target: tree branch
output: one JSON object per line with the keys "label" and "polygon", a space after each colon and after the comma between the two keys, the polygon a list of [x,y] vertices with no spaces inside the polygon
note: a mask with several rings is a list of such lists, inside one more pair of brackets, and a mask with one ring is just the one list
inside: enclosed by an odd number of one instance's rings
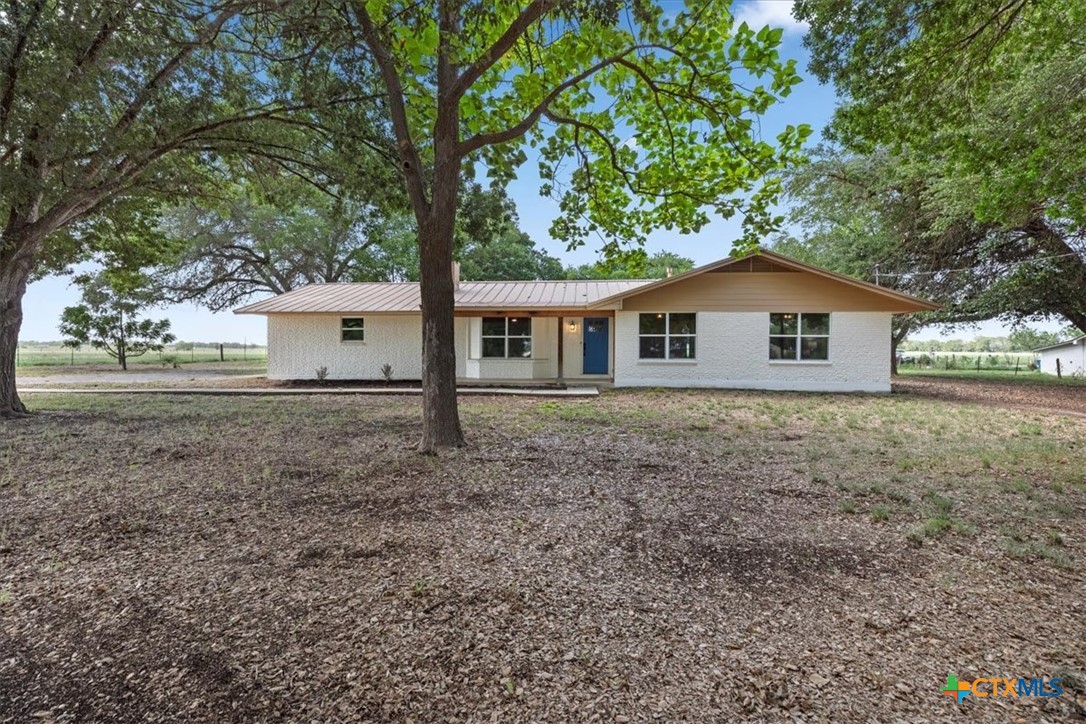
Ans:
{"label": "tree branch", "polygon": [[489,69],[511,49],[533,23],[539,20],[557,4],[557,0],[533,0],[528,7],[524,9],[499,38],[487,50],[468,66],[455,82],[450,93],[451,97],[458,101],[485,72]]}
{"label": "tree branch", "polygon": [[422,165],[415,145],[413,141],[406,111],[403,87],[397,72],[392,56],[379,37],[373,22],[363,2],[356,0],[352,5],[352,9],[361,27],[363,39],[373,54],[378,65],[386,88],[391,118],[401,158],[402,170],[406,178],[409,195],[417,213],[428,212],[430,204],[426,194],[422,176]]}

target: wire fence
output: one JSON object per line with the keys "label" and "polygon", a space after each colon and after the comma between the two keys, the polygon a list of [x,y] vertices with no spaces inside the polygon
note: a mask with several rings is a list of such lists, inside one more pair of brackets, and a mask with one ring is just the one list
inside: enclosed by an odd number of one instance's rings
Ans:
{"label": "wire fence", "polygon": [[[232,344],[228,345],[207,344],[199,345],[182,344],[169,346],[159,352],[149,352],[137,357],[129,356],[128,363],[132,365],[176,366],[184,364],[223,362],[251,362],[261,364],[266,363],[267,351],[265,346]],[[116,364],[116,360],[105,351],[88,347],[68,348],[58,344],[20,344],[17,350],[17,367],[98,365]]]}

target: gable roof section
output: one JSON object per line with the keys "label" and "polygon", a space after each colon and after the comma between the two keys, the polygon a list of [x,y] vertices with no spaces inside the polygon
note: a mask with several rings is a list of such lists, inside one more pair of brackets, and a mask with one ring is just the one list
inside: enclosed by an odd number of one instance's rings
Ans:
{"label": "gable roof section", "polygon": [[1081,335],[1078,337],[1053,344],[1033,349],[1032,351],[1037,352],[1049,350],[1069,346],[1074,346],[1080,344],[1086,344],[1086,335]]}
{"label": "gable roof section", "polygon": [[[419,313],[421,301],[419,284],[412,282],[377,282],[373,283],[343,283],[313,284],[236,309],[235,314],[354,313],[379,313],[396,314]],[[583,309],[604,297],[619,295],[636,287],[649,284],[652,280],[604,280],[600,281],[503,281],[461,282],[455,293],[456,310],[510,310]]]}
{"label": "gable roof section", "polygon": [[938,305],[928,300],[866,282],[816,266],[808,264],[768,250],[759,250],[740,257],[729,257],[694,269],[685,273],[619,292],[611,296],[601,298],[589,306],[600,308],[709,273],[718,272],[752,272],[756,273],[779,272],[803,272],[881,297],[894,308],[883,310],[874,308],[870,311],[886,311],[903,312],[926,311],[938,309]]}

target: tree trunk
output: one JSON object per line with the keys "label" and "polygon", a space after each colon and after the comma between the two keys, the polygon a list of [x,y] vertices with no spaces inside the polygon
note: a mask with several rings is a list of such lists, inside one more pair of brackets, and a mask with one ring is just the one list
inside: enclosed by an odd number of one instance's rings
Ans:
{"label": "tree trunk", "polygon": [[892,323],[891,338],[891,362],[890,372],[892,377],[898,376],[898,348],[901,342],[914,330],[915,326],[912,322],[911,318],[901,318]]}
{"label": "tree trunk", "polygon": [[22,300],[27,288],[29,273],[28,265],[8,263],[6,259],[0,261],[0,418],[22,417],[27,413],[27,409],[19,397],[16,387],[16,364],[19,334],[23,318]]}
{"label": "tree trunk", "polygon": [[[422,370],[423,416],[422,435],[419,452],[434,453],[441,449],[464,446],[464,438],[458,416],[454,329],[454,289],[451,267],[456,205],[450,209],[443,203],[434,203],[431,213],[419,223],[421,304],[423,331]],[[455,189],[452,193],[455,204]]]}

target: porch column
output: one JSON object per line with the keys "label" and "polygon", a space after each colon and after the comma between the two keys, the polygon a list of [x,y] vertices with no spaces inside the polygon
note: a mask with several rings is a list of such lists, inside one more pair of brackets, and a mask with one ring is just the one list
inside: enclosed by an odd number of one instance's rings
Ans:
{"label": "porch column", "polygon": [[557,338],[557,380],[559,385],[564,385],[564,317],[560,316],[557,319],[558,323]]}

